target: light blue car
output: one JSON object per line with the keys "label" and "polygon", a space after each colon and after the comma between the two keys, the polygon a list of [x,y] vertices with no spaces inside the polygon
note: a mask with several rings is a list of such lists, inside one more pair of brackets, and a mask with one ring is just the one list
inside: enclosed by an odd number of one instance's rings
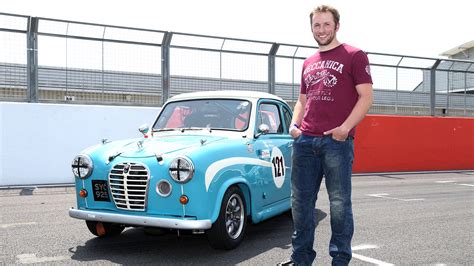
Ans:
{"label": "light blue car", "polygon": [[271,94],[252,91],[208,91],[182,94],[169,99],[154,122],[152,128],[147,125],[140,127],[143,138],[102,143],[86,149],[73,159],[72,166],[77,193],[77,208],[69,209],[69,215],[74,218],[85,220],[88,228],[94,235],[102,237],[120,234],[127,226],[163,229],[169,231],[189,230],[194,233],[206,233],[210,244],[217,249],[232,249],[238,246],[244,238],[247,222],[256,223],[290,210],[290,188],[292,139],[288,132],[292,114],[290,107],[280,98]]}

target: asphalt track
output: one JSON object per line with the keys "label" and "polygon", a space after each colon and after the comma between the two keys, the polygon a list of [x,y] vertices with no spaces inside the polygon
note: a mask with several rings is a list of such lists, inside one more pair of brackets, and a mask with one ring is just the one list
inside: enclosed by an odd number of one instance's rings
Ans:
{"label": "asphalt track", "polygon": [[[33,190],[17,188],[0,189],[0,265],[20,265],[24,264],[45,265],[85,264],[90,265],[142,264],[165,265],[274,265],[290,256],[291,249],[290,238],[293,229],[290,214],[284,214],[259,224],[249,226],[246,239],[237,249],[229,251],[214,250],[208,244],[204,235],[173,234],[159,235],[146,234],[143,229],[128,228],[120,236],[107,239],[96,238],[88,231],[84,222],[68,217],[68,209],[75,204],[74,188],[70,187],[39,187]],[[474,171],[454,172],[357,175],[353,177],[353,203],[356,227],[353,243],[353,259],[350,265],[474,265]],[[327,251],[330,229],[328,199],[323,185],[317,206],[318,222],[315,245],[318,255],[314,265],[330,265],[330,258]]]}

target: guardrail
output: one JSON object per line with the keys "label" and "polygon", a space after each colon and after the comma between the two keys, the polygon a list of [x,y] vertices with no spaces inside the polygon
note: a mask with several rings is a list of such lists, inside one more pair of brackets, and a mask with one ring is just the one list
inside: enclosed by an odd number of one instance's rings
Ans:
{"label": "guardrail", "polygon": [[[265,91],[278,95],[293,104],[298,97],[301,67],[305,58],[316,51],[317,47],[240,39],[106,25],[0,13],[0,49],[9,52],[0,54],[0,101],[11,101],[157,106],[173,95],[189,91],[227,89]],[[474,117],[474,61],[431,58],[366,52],[370,59],[375,90],[374,105],[370,112],[386,114]]]}

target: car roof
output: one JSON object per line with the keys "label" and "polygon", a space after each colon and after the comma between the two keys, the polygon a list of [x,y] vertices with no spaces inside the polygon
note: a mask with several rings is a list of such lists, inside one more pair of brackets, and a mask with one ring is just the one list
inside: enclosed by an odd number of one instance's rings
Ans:
{"label": "car roof", "polygon": [[234,99],[234,98],[251,100],[263,98],[269,99],[273,99],[285,102],[281,97],[269,93],[263,92],[253,91],[231,90],[221,90],[219,91],[201,91],[197,92],[185,93],[174,96],[169,99],[174,101],[177,100],[193,99],[200,98],[225,98]]}

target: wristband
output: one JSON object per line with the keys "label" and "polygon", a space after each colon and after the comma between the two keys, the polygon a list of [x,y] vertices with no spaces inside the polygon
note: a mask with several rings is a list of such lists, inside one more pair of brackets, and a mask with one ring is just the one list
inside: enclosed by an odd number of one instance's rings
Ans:
{"label": "wristband", "polygon": [[299,129],[299,126],[296,124],[292,124],[294,125],[290,126],[289,130],[290,134],[294,129]]}

